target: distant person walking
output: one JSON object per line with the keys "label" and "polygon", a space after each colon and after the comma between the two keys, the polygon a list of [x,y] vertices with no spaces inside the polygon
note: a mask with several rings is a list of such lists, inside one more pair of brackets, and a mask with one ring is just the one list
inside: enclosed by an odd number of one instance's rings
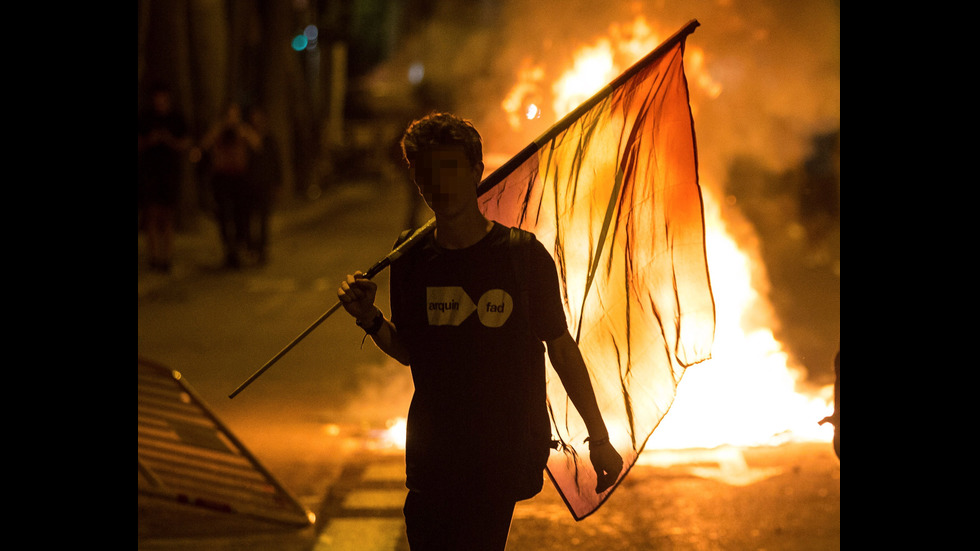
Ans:
{"label": "distant person walking", "polygon": [[154,270],[168,272],[173,264],[176,210],[179,202],[183,156],[190,144],[187,125],[181,114],[175,109],[171,91],[165,85],[156,85],[150,90],[149,107],[138,116],[138,206],[146,236],[150,268]]}
{"label": "distant person walking", "polygon": [[218,228],[224,251],[224,262],[226,267],[237,268],[241,267],[242,255],[247,249],[249,210],[249,172],[251,160],[259,142],[257,134],[243,119],[239,104],[231,104],[222,119],[212,126],[202,141],[201,146],[210,164],[210,186]]}
{"label": "distant person walking", "polygon": [[269,229],[271,213],[282,184],[282,161],[279,146],[270,130],[266,113],[260,108],[255,108],[250,111],[249,119],[257,140],[249,172],[250,180],[248,203],[249,215],[247,244],[249,252],[254,261],[260,265],[266,264],[268,257]]}

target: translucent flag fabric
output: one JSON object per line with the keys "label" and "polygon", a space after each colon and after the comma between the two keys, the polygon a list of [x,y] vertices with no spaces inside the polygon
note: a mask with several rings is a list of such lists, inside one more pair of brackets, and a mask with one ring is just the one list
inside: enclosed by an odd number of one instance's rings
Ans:
{"label": "translucent flag fabric", "polygon": [[553,369],[548,370],[548,404],[559,449],[552,453],[546,470],[574,517],[579,520],[593,513],[622,481],[673,402],[677,385],[686,368],[709,358],[714,334],[715,313],[706,260],[702,200],[698,179],[695,137],[683,64],[684,41],[689,30],[662,45],[481,184],[480,206],[489,218],[534,232],[556,260],[570,332],[576,338],[589,369],[598,400],[613,443],[626,463],[617,485],[597,495],[595,475],[590,462],[585,427]]}

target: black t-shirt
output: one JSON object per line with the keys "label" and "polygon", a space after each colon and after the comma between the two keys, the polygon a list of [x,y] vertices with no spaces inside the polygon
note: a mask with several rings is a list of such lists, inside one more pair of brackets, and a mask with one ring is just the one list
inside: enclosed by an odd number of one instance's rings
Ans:
{"label": "black t-shirt", "polygon": [[567,328],[554,262],[536,238],[523,241],[512,237],[512,230],[497,223],[479,243],[465,249],[449,250],[439,247],[431,234],[391,266],[391,318],[409,351],[415,391],[409,414],[406,456],[408,487],[423,492],[491,492],[515,499],[527,499],[540,491],[551,437],[546,401],[544,342],[559,337]]}

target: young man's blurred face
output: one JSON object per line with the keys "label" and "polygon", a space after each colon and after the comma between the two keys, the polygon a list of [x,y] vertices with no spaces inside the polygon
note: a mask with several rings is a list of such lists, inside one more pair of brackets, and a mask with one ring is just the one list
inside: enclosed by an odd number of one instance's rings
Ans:
{"label": "young man's blurred face", "polygon": [[462,147],[448,147],[433,150],[420,156],[409,168],[411,177],[418,187],[424,199],[434,213],[443,215],[456,213],[467,207],[476,200],[476,189],[482,176],[483,166],[481,162],[476,166],[471,165]]}

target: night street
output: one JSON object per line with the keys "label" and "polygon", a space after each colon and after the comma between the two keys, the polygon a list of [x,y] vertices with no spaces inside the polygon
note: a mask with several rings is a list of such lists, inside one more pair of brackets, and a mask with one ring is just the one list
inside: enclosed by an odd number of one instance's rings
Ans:
{"label": "night street", "polygon": [[[399,507],[404,496],[402,458],[398,450],[387,446],[385,427],[406,413],[412,386],[408,370],[386,359],[369,341],[361,345],[362,331],[340,310],[232,400],[228,396],[234,389],[335,303],[337,285],[347,272],[366,269],[386,253],[404,222],[404,188],[367,183],[330,190],[316,203],[284,206],[276,213],[269,265],[235,271],[222,269],[218,236],[207,218],[179,235],[175,268],[169,276],[147,272],[141,240],[138,271],[138,354],[179,372],[215,414],[293,496],[318,516],[315,529],[283,536],[140,542],[140,549],[396,549],[404,545]],[[780,446],[651,452],[644,455],[622,485],[596,514],[576,524],[548,480],[541,495],[518,505],[508,550],[627,549],[710,550],[714,549],[827,550],[840,549],[840,464],[828,441]],[[386,311],[387,273],[378,276],[380,305]]]}
{"label": "night street", "polygon": [[[703,551],[831,551],[840,550],[840,2],[713,1],[583,0],[196,2],[139,2],[138,6],[138,547],[142,551],[409,551],[404,522],[406,418],[418,383],[412,419],[412,476],[422,488],[465,488],[475,495],[530,495],[535,488],[534,438],[547,439],[549,427],[532,425],[545,395],[554,447],[539,495],[516,504],[507,551],[632,550]],[[376,274],[378,314],[356,284],[343,295],[361,326],[337,302],[342,280],[383,260],[404,230],[435,218],[420,195],[439,214],[438,243],[395,274],[397,329],[391,321],[389,269]],[[438,511],[438,526],[494,528],[502,541],[504,523],[460,521],[454,514],[471,508],[414,504],[408,511]],[[611,493],[593,494],[595,480],[612,483],[620,462],[614,447],[630,467]],[[528,368],[541,350],[533,335],[547,341],[544,382]],[[508,226],[533,231],[547,253],[526,247]],[[380,351],[366,331],[417,373]]]}

